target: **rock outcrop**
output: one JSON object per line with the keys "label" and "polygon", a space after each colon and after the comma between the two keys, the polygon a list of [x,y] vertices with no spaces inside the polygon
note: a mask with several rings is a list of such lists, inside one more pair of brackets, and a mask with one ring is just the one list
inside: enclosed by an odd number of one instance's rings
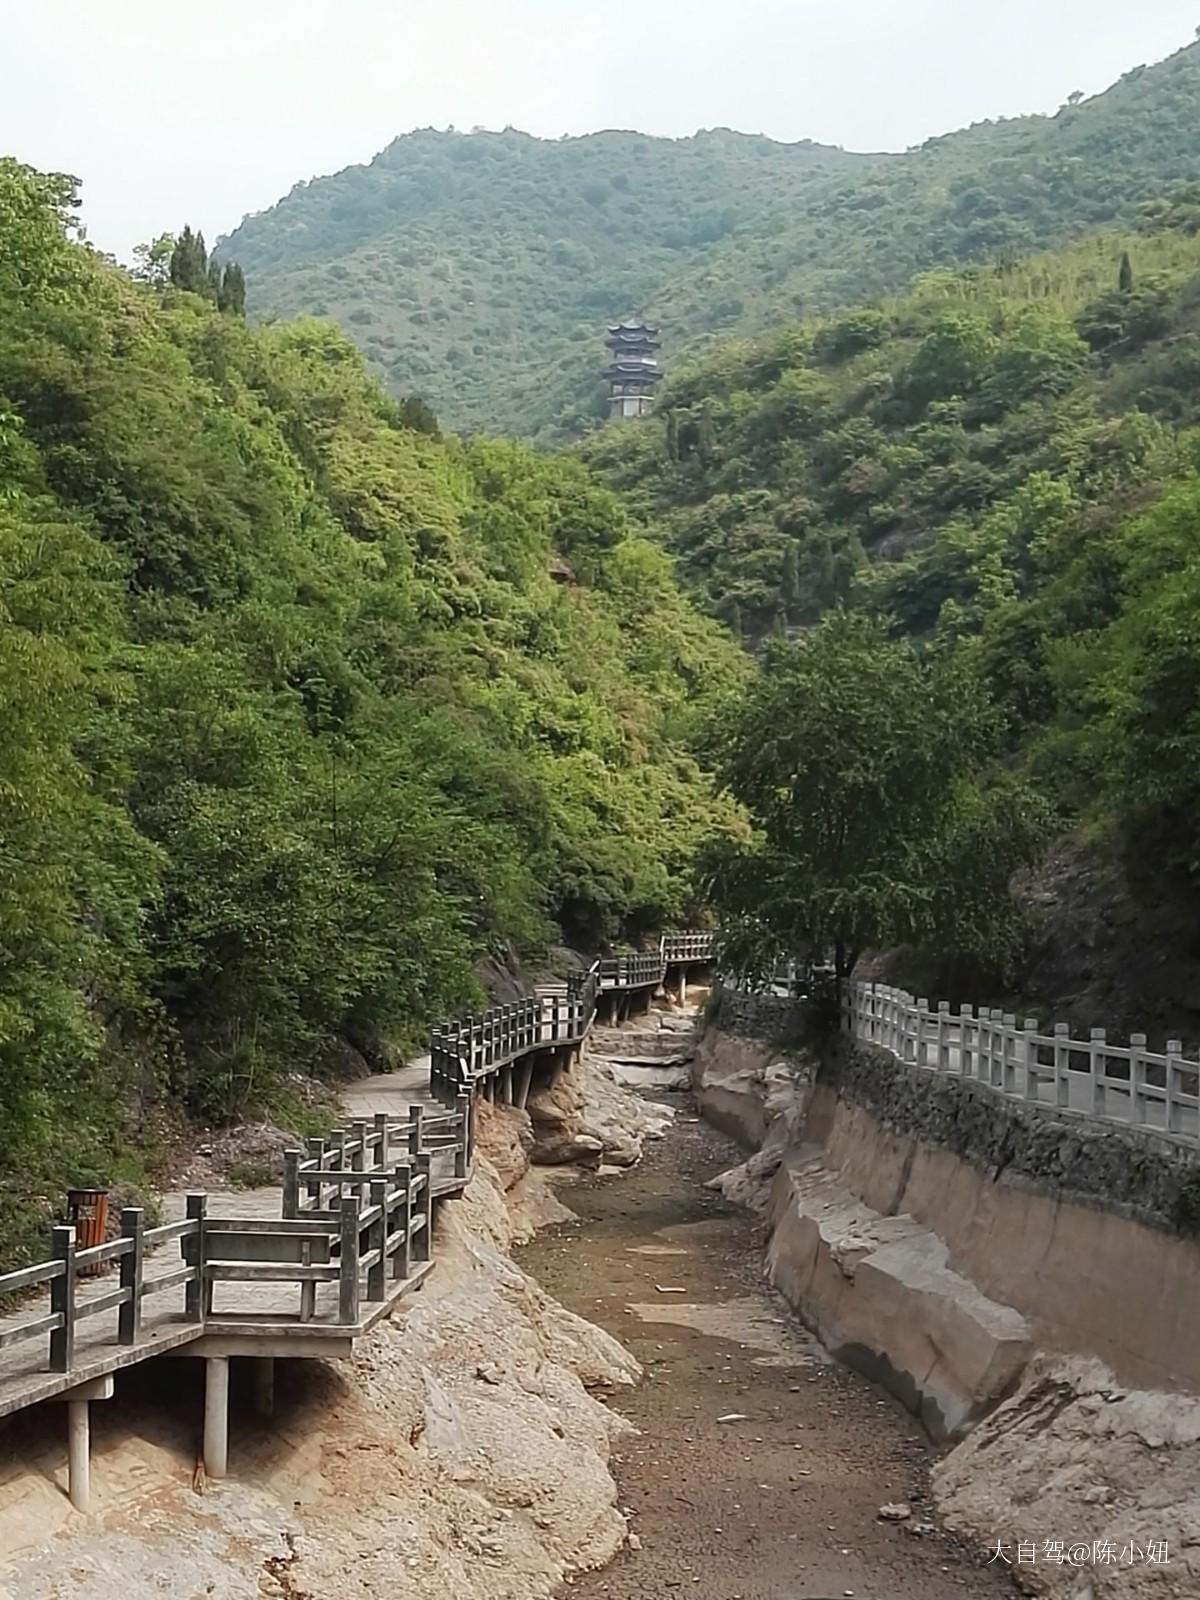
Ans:
{"label": "rock outcrop", "polygon": [[5,1600],[120,1600],[151,1593],[173,1600],[242,1600],[249,1595],[295,1600],[361,1600],[369,1594],[412,1600],[447,1594],[466,1600],[535,1600],[552,1595],[570,1573],[606,1564],[626,1538],[608,1462],[612,1443],[630,1426],[592,1394],[635,1381],[638,1364],[613,1338],[551,1300],[507,1253],[547,1205],[544,1176],[526,1169],[534,1132],[522,1111],[480,1106],[476,1170],[462,1199],[443,1208],[438,1222],[437,1268],[418,1293],[365,1340],[352,1364],[290,1363],[279,1374],[277,1416],[268,1426],[235,1412],[231,1480],[196,1494],[193,1414],[186,1396],[199,1378],[198,1363],[180,1363],[181,1376],[158,1405],[131,1393],[120,1415],[101,1413],[93,1480],[94,1515],[75,1518],[53,1478],[61,1450],[56,1445],[45,1473],[0,1463],[0,1596]]}
{"label": "rock outcrop", "polygon": [[884,1216],[864,1204],[825,1170],[817,1156],[784,1160],[772,1190],[772,1228],[767,1258],[770,1277],[834,1355],[886,1387],[920,1418],[933,1439],[941,1441],[958,1437],[1010,1392],[1033,1351],[1028,1324],[1016,1310],[988,1299],[967,1279],[950,1268],[945,1243],[909,1216]]}
{"label": "rock outcrop", "polygon": [[[613,1166],[630,1167],[640,1160],[644,1139],[661,1137],[675,1115],[670,1108],[645,1101],[624,1082],[603,1056],[604,1042],[593,1040],[583,1060],[558,1073],[550,1082],[535,1086],[528,1097],[527,1110],[532,1134],[531,1159],[537,1165]],[[603,1037],[624,1036],[623,1030],[606,1029]]]}
{"label": "rock outcrop", "polygon": [[[714,1184],[765,1217],[768,1274],[830,1350],[901,1397],[936,1437],[954,1443],[934,1473],[935,1500],[946,1527],[1004,1563],[1022,1592],[1060,1600],[1194,1600],[1200,1592],[1200,1412],[1193,1343],[1183,1331],[1194,1322],[1196,1245],[1171,1228],[1170,1181],[1133,1140],[1081,1134],[1018,1108],[1000,1129],[994,1102],[965,1085],[929,1082],[870,1051],[844,1054],[820,1072],[801,1046],[772,1043],[778,1015],[759,1028],[750,1001],[741,996],[701,1041],[694,1070],[697,1096],[706,1115],[758,1150]],[[1121,1375],[1079,1349],[1089,1343],[1129,1369]],[[1169,1393],[1129,1379],[1140,1368],[1178,1391]]]}
{"label": "rock outcrop", "polygon": [[[1067,1600],[1091,1593],[1095,1600],[1194,1600],[1200,1589],[1200,1399],[1123,1388],[1099,1362],[1041,1359],[1031,1364],[1019,1389],[935,1468],[934,1489],[940,1510],[949,1528],[989,1549],[1004,1548],[1025,1593]],[[1018,1560],[1020,1542],[1027,1558]]]}

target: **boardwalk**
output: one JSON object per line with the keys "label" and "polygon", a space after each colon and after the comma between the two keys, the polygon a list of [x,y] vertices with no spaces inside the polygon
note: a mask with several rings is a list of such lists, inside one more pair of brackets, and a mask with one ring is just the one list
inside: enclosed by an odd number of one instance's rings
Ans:
{"label": "boardwalk", "polygon": [[207,1363],[204,1455],[210,1477],[224,1476],[226,1455],[229,1358],[252,1355],[266,1368],[277,1356],[341,1356],[433,1270],[434,1205],[461,1192],[469,1179],[473,1149],[473,1102],[478,1095],[523,1107],[536,1071],[555,1072],[578,1055],[600,1005],[644,1004],[673,971],[682,989],[687,968],[712,959],[708,934],[667,935],[656,951],[608,960],[517,1002],[433,1029],[430,1053],[396,1072],[363,1080],[344,1091],[345,1126],[286,1154],[282,1186],[250,1191],[166,1195],[161,1225],[147,1230],[141,1210],[122,1211],[119,1238],[85,1250],[77,1249],[73,1228],[55,1227],[49,1259],[0,1277],[0,1301],[10,1309],[0,1319],[0,1417],[56,1396],[69,1406],[71,1499],[82,1510],[88,1505],[88,1408],[91,1400],[111,1396],[114,1371],[168,1352],[204,1358]]}

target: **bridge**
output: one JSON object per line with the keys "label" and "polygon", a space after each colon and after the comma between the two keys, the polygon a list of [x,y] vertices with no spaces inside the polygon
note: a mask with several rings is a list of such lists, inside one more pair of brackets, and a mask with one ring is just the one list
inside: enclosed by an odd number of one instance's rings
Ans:
{"label": "bridge", "polygon": [[80,1250],[72,1226],[53,1228],[48,1259],[0,1276],[0,1304],[15,1306],[0,1318],[0,1418],[46,1400],[63,1401],[68,1413],[68,1482],[72,1505],[86,1512],[90,1498],[90,1402],[112,1397],[116,1371],[168,1353],[206,1361],[203,1457],[206,1474],[219,1480],[228,1470],[229,1359],[256,1359],[256,1404],[271,1411],[275,1357],[343,1357],[434,1269],[434,1207],[461,1192],[471,1176],[474,1147],[473,1108],[478,1097],[524,1107],[534,1078],[571,1067],[598,1015],[625,1015],[672,981],[684,996],[689,970],[712,962],[712,935],[692,932],[665,934],[656,950],[602,960],[517,1002],[433,1028],[427,1063],[359,1085],[357,1096],[381,1107],[286,1154],[282,1186],[240,1201],[199,1192],[182,1197],[181,1214],[149,1229],[141,1208],[122,1210],[118,1238]]}

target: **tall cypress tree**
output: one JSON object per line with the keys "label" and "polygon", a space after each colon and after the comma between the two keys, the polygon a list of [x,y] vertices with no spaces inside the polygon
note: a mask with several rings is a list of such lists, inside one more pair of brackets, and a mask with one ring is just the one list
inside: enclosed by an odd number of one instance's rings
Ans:
{"label": "tall cypress tree", "polygon": [[244,273],[239,264],[231,261],[224,269],[217,298],[219,310],[244,318],[246,293]]}
{"label": "tall cypress tree", "polygon": [[202,232],[193,233],[190,226],[185,226],[177,239],[171,258],[169,270],[170,281],[175,287],[202,295],[208,294],[208,271],[207,252]]}

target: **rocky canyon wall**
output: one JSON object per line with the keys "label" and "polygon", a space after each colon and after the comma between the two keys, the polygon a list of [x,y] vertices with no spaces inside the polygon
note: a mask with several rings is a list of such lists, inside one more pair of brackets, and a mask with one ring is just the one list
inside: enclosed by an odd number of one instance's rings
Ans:
{"label": "rocky canyon wall", "polygon": [[1113,1571],[1041,1567],[1018,1575],[1029,1593],[1071,1597],[1200,1595],[1200,1549],[1191,1546],[1200,1496],[1200,1353],[1187,1332],[1200,1314],[1200,1246],[1188,1231],[1195,1212],[1194,1171],[1134,1134],[1038,1114],[969,1085],[900,1065],[878,1051],[840,1040],[818,1054],[804,1045],[790,1002],[733,995],[718,997],[697,1053],[692,1082],[701,1110],[753,1151],[745,1163],[715,1181],[727,1195],[756,1209],[766,1224],[766,1268],[772,1280],[832,1352],[897,1395],[948,1448],[934,1483],[948,1525],[984,1543],[1076,1539],[1174,1542],[1173,1571],[1156,1573],[1144,1560]]}
{"label": "rocky canyon wall", "polygon": [[[612,1442],[629,1427],[600,1397],[638,1377],[637,1362],[606,1333],[562,1308],[511,1260],[510,1250],[540,1222],[567,1215],[530,1160],[537,1137],[524,1111],[480,1105],[476,1169],[463,1199],[443,1206],[438,1222],[437,1267],[417,1294],[367,1338],[353,1362],[278,1362],[276,1416],[261,1422],[235,1397],[230,1480],[206,1487],[196,1465],[202,1364],[179,1360],[142,1369],[94,1414],[93,1515],[75,1516],[63,1495],[62,1413],[30,1412],[0,1436],[0,1600],[126,1600],[130,1594],[158,1593],[170,1600],[241,1600],[249,1594],[285,1600],[355,1600],[385,1594],[398,1600],[449,1594],[465,1600],[534,1600],[555,1593],[566,1576],[607,1563],[627,1537],[608,1463]],[[558,1093],[598,1147],[623,1157],[649,1128],[635,1101],[596,1068],[597,1095],[590,1097],[586,1063]],[[547,1138],[577,1136],[572,1117],[542,1119]]]}

